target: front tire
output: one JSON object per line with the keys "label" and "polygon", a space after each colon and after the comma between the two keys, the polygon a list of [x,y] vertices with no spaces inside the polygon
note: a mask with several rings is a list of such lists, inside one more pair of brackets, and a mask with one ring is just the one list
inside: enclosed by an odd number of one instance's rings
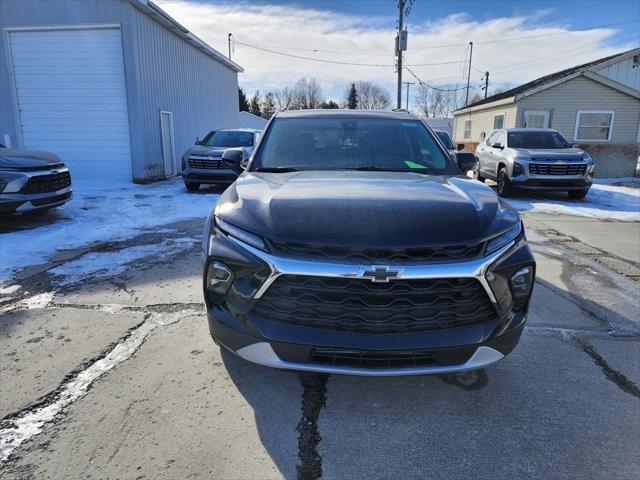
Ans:
{"label": "front tire", "polygon": [[567,191],[568,194],[571,199],[580,200],[585,198],[588,193],[589,189],[587,188],[588,189],[578,190]]}
{"label": "front tire", "polygon": [[513,189],[512,183],[509,178],[506,168],[502,167],[499,171],[497,181],[497,192],[499,196],[503,197],[507,197],[511,196]]}
{"label": "front tire", "polygon": [[199,190],[200,186],[200,184],[199,183],[189,182],[185,182],[185,186],[187,190],[187,191],[192,192]]}

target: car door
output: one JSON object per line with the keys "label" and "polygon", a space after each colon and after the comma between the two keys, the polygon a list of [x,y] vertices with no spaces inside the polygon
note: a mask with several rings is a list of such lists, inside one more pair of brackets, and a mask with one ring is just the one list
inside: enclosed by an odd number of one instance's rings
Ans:
{"label": "car door", "polygon": [[[502,163],[506,165],[505,150],[505,146],[506,136],[504,131],[497,131],[493,137],[490,145],[488,145],[490,152],[490,163],[489,161],[490,172],[487,172],[493,177],[497,178],[498,166]],[[496,146],[493,145],[500,145]]]}
{"label": "car door", "polygon": [[495,131],[489,134],[486,139],[477,146],[476,150],[476,154],[479,160],[479,170],[483,176],[487,177],[486,176],[491,173],[490,170],[490,153],[491,147],[490,147],[492,139],[495,134]]}

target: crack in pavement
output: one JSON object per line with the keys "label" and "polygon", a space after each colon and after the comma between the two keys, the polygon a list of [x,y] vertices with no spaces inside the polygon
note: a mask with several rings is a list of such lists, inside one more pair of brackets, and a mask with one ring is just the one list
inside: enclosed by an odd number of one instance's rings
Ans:
{"label": "crack in pavement", "polygon": [[85,364],[77,373],[68,375],[60,386],[37,403],[5,417],[0,423],[0,465],[8,460],[13,451],[26,441],[43,432],[45,425],[51,422],[67,407],[85,395],[95,381],[102,377],[108,372],[134,355],[143,344],[150,333],[158,327],[165,326],[178,322],[185,315],[194,313],[192,309],[177,309],[177,304],[172,305],[151,306],[151,311],[145,316],[145,320],[133,328],[117,343],[107,348],[104,352]]}
{"label": "crack in pavement", "polygon": [[578,336],[582,333],[589,332],[574,329],[547,327],[530,327],[528,326],[524,328],[529,332],[536,334],[550,334],[559,336],[563,339],[574,345],[585,354],[600,368],[606,379],[612,382],[622,391],[635,397],[640,399],[640,388],[630,379],[624,374],[610,366],[606,360],[596,351],[595,347],[586,340]]}
{"label": "crack in pavement", "polygon": [[300,373],[300,382],[303,388],[302,407],[302,417],[296,428],[299,434],[298,439],[298,452],[299,462],[296,467],[298,480],[318,480],[322,475],[322,458],[316,449],[321,439],[317,424],[320,412],[326,403],[326,387],[329,376],[328,374]]}

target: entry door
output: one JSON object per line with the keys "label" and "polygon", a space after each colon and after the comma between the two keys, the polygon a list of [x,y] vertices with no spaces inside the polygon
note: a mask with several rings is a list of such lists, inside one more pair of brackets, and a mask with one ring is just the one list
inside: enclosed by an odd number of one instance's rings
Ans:
{"label": "entry door", "polygon": [[167,111],[160,111],[161,127],[161,136],[162,154],[165,173],[166,177],[176,175],[176,167],[174,157],[173,127],[172,122],[172,113]]}

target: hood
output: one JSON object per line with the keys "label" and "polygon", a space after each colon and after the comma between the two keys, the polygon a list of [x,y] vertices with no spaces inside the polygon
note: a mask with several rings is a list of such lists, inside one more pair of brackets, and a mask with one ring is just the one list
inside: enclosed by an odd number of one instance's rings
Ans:
{"label": "hood", "polygon": [[584,153],[582,149],[571,147],[573,148],[557,149],[514,149],[518,155],[526,156],[535,160],[542,160],[540,161],[548,160],[553,161],[563,159],[561,160],[572,161],[583,160],[583,155]]}
{"label": "hood", "polygon": [[227,150],[239,150],[248,151],[252,147],[215,147],[198,145],[194,145],[188,149],[185,153],[185,155],[196,155],[209,156],[219,158]]}
{"label": "hood", "polygon": [[516,211],[502,203],[489,187],[466,177],[436,177],[404,172],[308,172],[274,173],[246,172],[225,191],[216,206],[216,215],[241,228],[273,240],[305,243],[318,245],[366,248],[401,248],[436,245],[473,244],[501,233],[520,220]]}
{"label": "hood", "polygon": [[8,167],[12,169],[23,169],[46,168],[57,166],[62,166],[63,164],[59,157],[49,152],[25,150],[20,150],[0,148],[0,169],[3,167]]}

